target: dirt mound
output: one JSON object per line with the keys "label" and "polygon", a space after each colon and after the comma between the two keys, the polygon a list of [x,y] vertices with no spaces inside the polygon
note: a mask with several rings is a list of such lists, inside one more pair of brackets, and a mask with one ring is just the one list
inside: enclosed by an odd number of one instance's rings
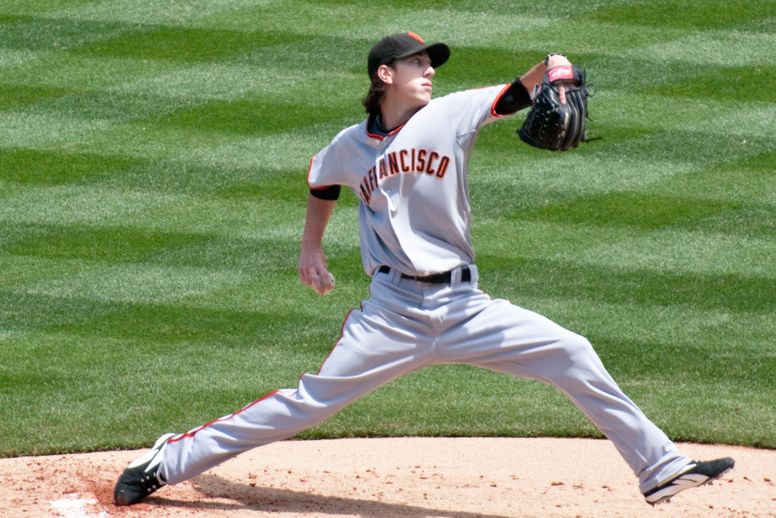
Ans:
{"label": "dirt mound", "polygon": [[141,516],[182,517],[188,516],[361,517],[445,517],[468,518],[575,516],[664,516],[776,516],[776,451],[712,445],[679,444],[681,449],[692,458],[735,457],[736,469],[713,486],[690,490],[653,509],[645,503],[638,490],[637,481],[610,442],[604,440],[480,438],[398,438],[313,441],[284,441],[251,451],[185,483],[164,488],[143,503],[124,509],[112,505],[112,486],[123,467],[141,452],[131,451],[0,459],[0,498],[4,516],[51,516],[74,517]]}

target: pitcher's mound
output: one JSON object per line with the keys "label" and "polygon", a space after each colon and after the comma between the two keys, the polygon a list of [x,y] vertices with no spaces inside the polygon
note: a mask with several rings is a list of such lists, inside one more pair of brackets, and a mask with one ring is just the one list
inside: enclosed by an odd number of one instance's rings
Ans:
{"label": "pitcher's mound", "polygon": [[364,517],[557,517],[648,516],[776,516],[776,451],[712,445],[680,444],[681,450],[692,458],[705,459],[731,455],[736,461],[736,469],[714,485],[688,490],[667,503],[652,508],[642,500],[636,479],[609,441],[583,439],[459,438],[392,438],[281,442],[250,451],[186,483],[164,488],[139,505],[119,508],[112,504],[113,484],[125,465],[142,452],[136,451],[0,459],[0,500],[9,516],[51,516],[76,517],[139,516],[183,517],[187,516]]}

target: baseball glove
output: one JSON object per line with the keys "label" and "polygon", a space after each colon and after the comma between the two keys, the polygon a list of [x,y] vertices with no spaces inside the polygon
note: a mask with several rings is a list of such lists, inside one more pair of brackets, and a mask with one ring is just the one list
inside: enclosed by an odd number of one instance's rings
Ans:
{"label": "baseball glove", "polygon": [[[566,150],[577,147],[579,143],[586,140],[586,126],[588,114],[587,102],[589,93],[585,85],[586,79],[585,70],[575,65],[569,66],[564,65],[555,67],[547,71],[541,84],[536,86],[533,96],[533,104],[522,126],[517,132],[521,140],[535,147],[552,150]],[[565,103],[561,102],[560,86],[565,87]]]}

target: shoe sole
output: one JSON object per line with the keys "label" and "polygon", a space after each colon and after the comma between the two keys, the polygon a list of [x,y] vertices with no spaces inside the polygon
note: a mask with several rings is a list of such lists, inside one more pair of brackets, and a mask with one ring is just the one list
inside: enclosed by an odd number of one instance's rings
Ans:
{"label": "shoe sole", "polygon": [[734,469],[734,466],[730,466],[713,477],[710,477],[704,481],[696,485],[684,487],[675,493],[663,497],[653,502],[646,502],[653,506],[663,503],[669,503],[671,498],[682,492],[687,489],[693,489],[691,488],[701,487],[705,485],[712,485],[713,482],[720,479],[724,475]]}

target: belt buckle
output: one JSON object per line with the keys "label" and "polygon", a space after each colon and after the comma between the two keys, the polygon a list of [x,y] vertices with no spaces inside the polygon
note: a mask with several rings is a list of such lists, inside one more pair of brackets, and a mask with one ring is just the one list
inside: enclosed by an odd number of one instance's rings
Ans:
{"label": "belt buckle", "polygon": [[[454,278],[453,273],[454,269],[449,271],[433,274],[426,276],[404,276],[420,282],[432,284],[451,284]],[[465,283],[471,282],[471,270],[468,265],[465,265],[460,268],[460,282]]]}
{"label": "belt buckle", "polygon": [[422,282],[430,284],[450,284],[452,279],[452,274],[450,270],[446,272],[442,272],[425,276],[411,276],[410,278],[419,282]]}

